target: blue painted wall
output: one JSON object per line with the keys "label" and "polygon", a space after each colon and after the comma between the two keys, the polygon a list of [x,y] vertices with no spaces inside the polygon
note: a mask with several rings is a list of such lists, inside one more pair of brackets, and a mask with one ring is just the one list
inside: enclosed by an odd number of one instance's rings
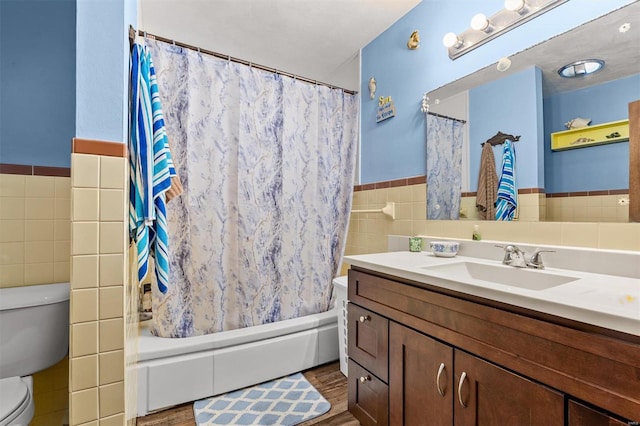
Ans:
{"label": "blue painted wall", "polygon": [[[543,126],[542,103],[542,77],[540,69],[533,67],[523,71],[469,90],[469,139],[470,189],[474,192],[477,188],[482,143],[493,136],[499,131],[516,136],[521,135],[520,140],[513,145],[516,153],[516,175],[518,188],[535,188],[544,187],[544,169],[538,165],[543,161],[542,145],[537,142],[542,140]],[[502,164],[502,153],[503,145],[493,147],[498,175]]]}
{"label": "blue painted wall", "polygon": [[0,5],[0,108],[1,114],[0,137],[0,162],[5,163],[63,167],[70,167],[71,140],[75,132],[76,91],[75,80],[76,42],[76,0],[1,0]]}
{"label": "blue painted wall", "polygon": [[127,110],[129,60],[128,25],[136,27],[137,0],[83,0],[78,2],[76,35],[77,33],[76,114],[76,137],[125,143],[127,138]]}
{"label": "blue painted wall", "polygon": [[550,133],[566,130],[564,123],[576,117],[588,118],[592,120],[592,125],[621,120],[628,118],[628,103],[640,99],[640,74],[584,89],[558,94],[544,99],[545,135],[545,176],[547,193],[615,189],[627,189],[629,184],[629,168],[628,164],[629,152],[628,142],[622,142],[555,152],[550,150]]}
{"label": "blue painted wall", "polygon": [[[633,0],[571,0],[491,41],[454,61],[450,60],[442,43],[442,37],[449,31],[459,33],[468,28],[471,17],[481,11],[489,17],[504,6],[503,0],[485,0],[479,3],[466,0],[424,0],[378,37],[361,50],[361,184],[426,174],[424,123],[424,118],[419,109],[423,93],[432,90],[485,66],[496,63],[501,57],[513,54],[631,2]],[[396,107],[397,116],[377,124],[375,122],[377,99],[371,100],[368,95],[367,82],[372,75],[377,79],[377,96],[392,96]],[[419,30],[422,42],[419,49],[411,51],[406,46],[407,39],[413,30]]]}

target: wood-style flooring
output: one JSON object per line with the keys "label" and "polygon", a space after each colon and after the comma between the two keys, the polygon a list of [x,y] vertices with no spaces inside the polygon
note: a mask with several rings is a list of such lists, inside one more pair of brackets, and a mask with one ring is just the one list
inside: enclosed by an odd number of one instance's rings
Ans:
{"label": "wood-style flooring", "polygon": [[[331,405],[331,409],[324,415],[300,424],[300,426],[308,426],[312,425],[323,426],[359,426],[360,424],[347,410],[347,380],[340,371],[338,362],[333,362],[303,372],[308,381],[324,396]],[[137,426],[195,426],[192,403],[188,403],[143,417],[137,418]]]}

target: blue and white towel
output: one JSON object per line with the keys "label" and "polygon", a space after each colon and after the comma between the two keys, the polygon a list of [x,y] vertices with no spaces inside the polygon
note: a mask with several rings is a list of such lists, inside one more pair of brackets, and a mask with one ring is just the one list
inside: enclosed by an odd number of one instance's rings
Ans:
{"label": "blue and white towel", "polygon": [[515,172],[515,164],[516,160],[515,153],[512,142],[506,139],[503,146],[503,158],[502,169],[498,187],[496,206],[496,215],[495,217],[497,221],[512,221],[515,215],[517,207],[517,190]]}
{"label": "blue and white towel", "polygon": [[168,144],[161,104],[152,59],[147,48],[136,43],[132,50],[131,75],[131,86],[132,90],[129,150],[130,168],[130,195],[129,222],[131,235],[135,237],[137,248],[137,260],[138,278],[141,282],[148,272],[149,255],[154,256],[156,279],[159,290],[163,293],[167,291],[169,266],[168,259],[168,250],[169,244],[167,230],[165,192],[171,187],[171,177],[176,175]]}

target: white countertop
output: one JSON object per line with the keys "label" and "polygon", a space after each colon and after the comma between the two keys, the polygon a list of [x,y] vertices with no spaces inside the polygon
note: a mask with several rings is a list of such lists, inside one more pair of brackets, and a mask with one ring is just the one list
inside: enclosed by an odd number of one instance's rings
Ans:
{"label": "white countertop", "polygon": [[448,258],[436,257],[428,252],[415,252],[402,251],[360,255],[345,256],[344,260],[351,265],[467,294],[501,302],[639,336],[640,336],[640,279],[552,268],[547,268],[543,271],[528,269],[534,273],[552,274],[574,277],[575,281],[542,290],[532,290],[517,287],[515,282],[513,286],[474,279],[465,278],[452,273],[428,269],[428,267],[466,261],[491,265],[498,268],[514,268],[495,261],[463,256]]}

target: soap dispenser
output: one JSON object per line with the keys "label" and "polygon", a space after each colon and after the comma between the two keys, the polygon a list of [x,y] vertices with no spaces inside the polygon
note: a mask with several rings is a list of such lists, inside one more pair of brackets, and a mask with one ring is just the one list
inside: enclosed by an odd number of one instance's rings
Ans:
{"label": "soap dispenser", "polygon": [[481,236],[479,228],[479,225],[474,225],[473,227],[472,240],[479,241],[481,240]]}

